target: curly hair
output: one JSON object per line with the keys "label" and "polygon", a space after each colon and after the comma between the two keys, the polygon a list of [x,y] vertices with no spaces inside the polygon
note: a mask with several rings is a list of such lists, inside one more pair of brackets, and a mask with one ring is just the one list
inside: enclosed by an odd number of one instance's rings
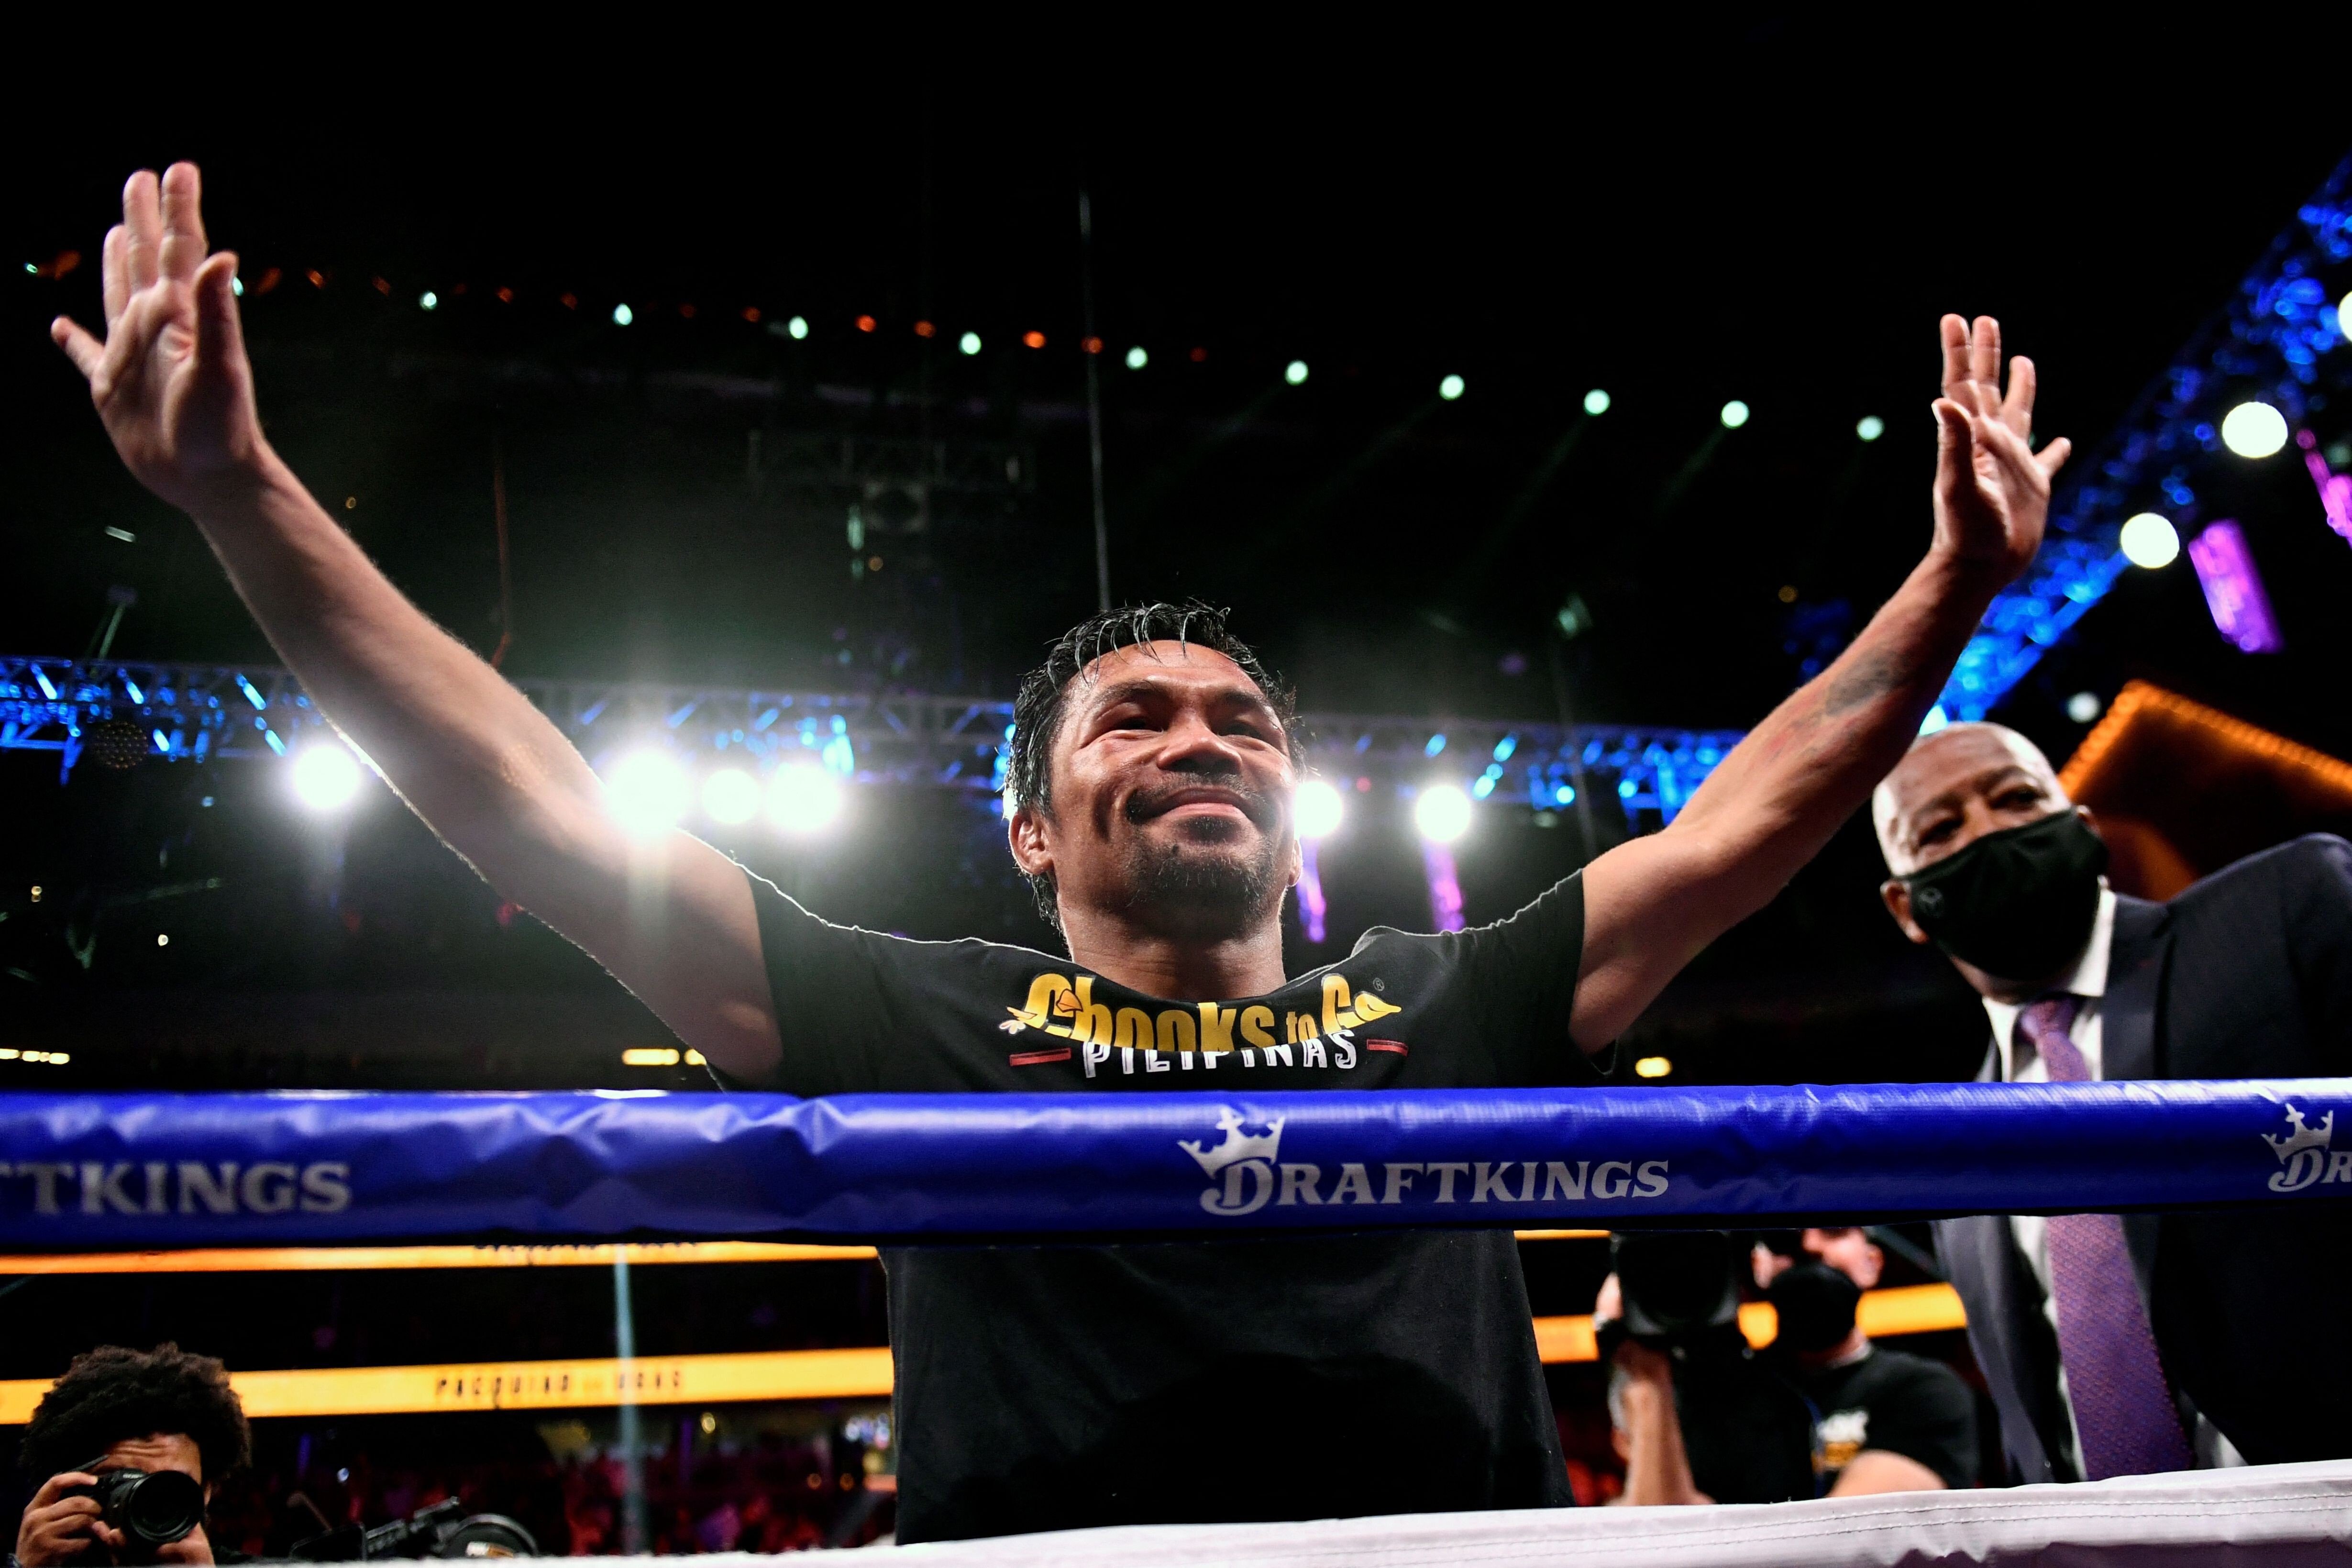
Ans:
{"label": "curly hair", "polygon": [[143,1352],[119,1346],[100,1346],[76,1357],[39,1403],[20,1443],[20,1464],[31,1476],[45,1478],[83,1464],[120,1441],[159,1434],[184,1434],[198,1445],[207,1486],[250,1459],[250,1428],[221,1360],[182,1352],[173,1342]]}
{"label": "curly hair", "polygon": [[[1014,804],[1034,807],[1051,816],[1051,753],[1061,725],[1070,684],[1098,659],[1120,648],[1164,640],[1202,647],[1231,658],[1263,691],[1282,726],[1286,747],[1295,762],[1301,752],[1293,693],[1226,625],[1227,611],[1192,599],[1181,604],[1155,603],[1128,606],[1097,615],[1073,627],[1052,644],[1044,663],[1023,677],[1015,697],[1007,769],[1007,791]],[[1025,875],[1042,918],[1058,931],[1060,927],[1055,885],[1052,875]]]}

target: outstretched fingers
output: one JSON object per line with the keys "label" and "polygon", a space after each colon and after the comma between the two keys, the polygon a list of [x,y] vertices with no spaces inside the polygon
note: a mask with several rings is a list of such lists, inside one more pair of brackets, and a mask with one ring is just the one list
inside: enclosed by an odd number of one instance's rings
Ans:
{"label": "outstretched fingers", "polygon": [[2041,467],[2045,478],[2053,477],[2069,458],[2072,449],[2071,439],[2062,437],[2052,439],[2033,459]]}
{"label": "outstretched fingers", "polygon": [[224,251],[208,258],[194,278],[193,289],[196,310],[196,369],[201,376],[221,375],[242,360],[244,349],[233,281],[238,266],[236,253]]}
{"label": "outstretched fingers", "polygon": [[[1997,320],[1989,316],[1979,316],[1974,322],[1970,349],[1970,378],[1980,385],[1991,398],[1998,398],[2000,369],[2000,331]],[[1993,410],[1989,404],[1975,410],[1981,414],[1990,414]]]}
{"label": "outstretched fingers", "polygon": [[171,165],[161,181],[160,205],[162,234],[159,256],[160,275],[175,281],[192,281],[209,250],[201,211],[201,179],[197,165],[184,162]]}
{"label": "outstretched fingers", "polygon": [[130,176],[123,192],[123,226],[127,232],[130,289],[133,293],[152,284],[159,275],[163,226],[159,180],[152,171],[141,170]]}
{"label": "outstretched fingers", "polygon": [[1945,396],[1949,397],[1969,380],[1969,329],[1965,318],[1953,312],[1941,317],[1939,323],[1943,364],[1941,388]]}
{"label": "outstretched fingers", "polygon": [[69,317],[58,316],[51,324],[51,338],[67,354],[86,379],[94,378],[105,354],[105,345]]}
{"label": "outstretched fingers", "polygon": [[101,246],[102,314],[110,332],[127,307],[131,289],[129,279],[128,236],[124,226],[119,224],[110,228]]}
{"label": "outstretched fingers", "polygon": [[2032,417],[2037,389],[2037,373],[2032,361],[2027,356],[2016,355],[2010,362],[2009,388],[2000,408],[2001,417],[2011,429],[2021,436],[2031,434]]}

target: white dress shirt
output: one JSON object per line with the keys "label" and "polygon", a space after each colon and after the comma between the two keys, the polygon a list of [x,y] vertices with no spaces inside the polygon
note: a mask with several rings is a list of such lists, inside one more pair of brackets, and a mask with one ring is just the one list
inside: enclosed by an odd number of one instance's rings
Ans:
{"label": "white dress shirt", "polygon": [[[2104,1079],[2102,1005],[2107,984],[2117,902],[2116,894],[2103,885],[2091,933],[2071,973],[2052,990],[2082,999],[2068,1035],[2082,1056],[2090,1079]],[[2015,1026],[2023,1004],[1981,998],[1992,1026],[2001,1079],[2010,1082],[2048,1082],[2048,1067],[2031,1040],[2024,1038]],[[2048,1253],[2046,1215],[2018,1215],[2009,1218],[2015,1242],[2042,1288],[2044,1311],[2055,1336],[2058,1324]],[[2191,1436],[2208,1438],[2198,1443],[2200,1468],[2208,1468],[2209,1453],[2215,1467],[2245,1463],[2216,1429]],[[2072,1460],[2077,1475],[2084,1473],[2078,1433],[2063,1362],[2058,1371],[2058,1394],[2068,1421]]]}

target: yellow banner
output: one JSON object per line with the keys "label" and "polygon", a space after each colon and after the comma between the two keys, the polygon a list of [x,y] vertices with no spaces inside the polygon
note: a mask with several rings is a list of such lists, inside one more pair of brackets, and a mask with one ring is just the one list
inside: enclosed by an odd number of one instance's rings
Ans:
{"label": "yellow banner", "polygon": [[[887,1347],[861,1348],[616,1360],[559,1361],[234,1373],[231,1378],[249,1417],[310,1417],[460,1411],[612,1406],[624,1402],[657,1405],[889,1396],[893,1369]],[[1966,1321],[1957,1296],[1947,1284],[1869,1291],[1862,1299],[1859,1321],[1873,1338],[1963,1328]],[[1590,1315],[1539,1317],[1533,1321],[1540,1357],[1548,1364],[1591,1362],[1598,1352]],[[47,1378],[0,1382],[0,1426],[25,1423],[50,1385]],[[1770,1306],[1752,1302],[1741,1309],[1740,1326],[1752,1345],[1769,1344],[1778,1327]]]}

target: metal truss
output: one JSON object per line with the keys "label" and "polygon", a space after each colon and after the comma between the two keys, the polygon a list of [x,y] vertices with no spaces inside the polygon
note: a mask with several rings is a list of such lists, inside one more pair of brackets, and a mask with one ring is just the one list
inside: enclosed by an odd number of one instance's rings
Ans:
{"label": "metal truss", "polygon": [[[659,746],[688,762],[765,771],[793,763],[813,764],[861,783],[946,787],[982,795],[1003,790],[1011,703],[915,694],[864,695],[522,679],[513,683],[601,769],[638,746]],[[1571,806],[1582,791],[1596,791],[1586,808],[1612,799],[1632,832],[1669,821],[1740,737],[1738,732],[1601,725],[1564,726],[1309,713],[1302,719],[1312,768],[1331,779],[1410,791],[1442,782],[1468,789],[1476,798],[1551,811]],[[289,671],[268,666],[220,667],[0,655],[0,749],[58,752],[61,780],[93,745],[112,762],[268,759],[289,755],[323,731],[323,721]]]}
{"label": "metal truss", "polygon": [[2271,402],[2297,427],[2331,395],[2352,394],[2352,356],[2321,278],[2352,256],[2352,158],[2346,159],[2245,277],[2222,314],[2193,340],[2147,390],[2102,450],[2075,459],[2074,483],[2055,501],[2042,552],[2024,577],[1996,598],[1943,690],[1937,712],[1950,720],[1979,720],[2006,695],[2127,568],[2118,536],[2125,518],[2144,509],[2162,511],[2187,539],[2203,521],[2198,489],[2204,467],[2223,451],[2217,430],[2228,408],[2252,397]]}

